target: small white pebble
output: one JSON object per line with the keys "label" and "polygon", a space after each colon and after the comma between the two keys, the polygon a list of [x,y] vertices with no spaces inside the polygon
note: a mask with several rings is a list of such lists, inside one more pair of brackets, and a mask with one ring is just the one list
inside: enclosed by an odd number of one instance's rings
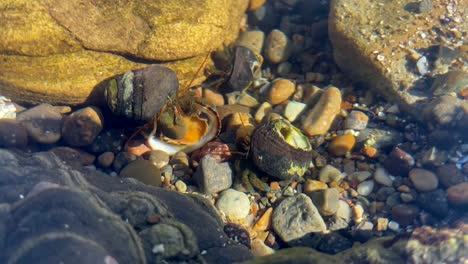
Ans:
{"label": "small white pebble", "polygon": [[20,199],[24,199],[24,195],[20,194],[19,197]]}
{"label": "small white pebble", "polygon": [[200,254],[203,255],[207,254],[207,251],[206,250],[202,250]]}
{"label": "small white pebble", "polygon": [[367,180],[369,181],[365,181],[359,184],[357,188],[357,191],[360,195],[365,196],[369,195],[372,191],[374,187],[374,181],[372,180]]}
{"label": "small white pebble", "polygon": [[388,226],[389,229],[396,232],[399,231],[399,224],[396,222],[392,220],[393,221],[389,221]]}

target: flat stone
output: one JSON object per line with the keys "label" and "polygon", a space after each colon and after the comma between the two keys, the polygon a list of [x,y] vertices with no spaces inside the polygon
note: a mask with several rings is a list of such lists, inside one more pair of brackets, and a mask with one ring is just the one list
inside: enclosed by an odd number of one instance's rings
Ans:
{"label": "flat stone", "polygon": [[325,182],[314,180],[307,179],[305,183],[304,184],[304,190],[303,188],[304,193],[308,194],[308,195],[312,193],[312,192],[324,190],[328,188],[327,184]]}
{"label": "flat stone", "polygon": [[436,173],[438,178],[440,182],[445,188],[449,188],[451,186],[456,185],[463,182],[463,176],[460,170],[453,164],[446,164],[438,167]]}
{"label": "flat stone", "polygon": [[436,175],[432,172],[428,170],[417,168],[415,168],[410,171],[409,172],[409,177],[414,186],[418,191],[422,191],[422,192],[435,190],[438,186],[438,179]]}
{"label": "flat stone", "polygon": [[322,232],[326,230],[326,226],[316,207],[308,196],[304,194],[299,194],[299,195],[287,198],[280,203],[273,211],[272,226],[275,231],[281,238],[284,242],[291,242],[294,240],[299,239],[312,232]]}
{"label": "flat stone", "polygon": [[81,109],[74,112],[70,115],[64,118],[62,129],[62,136],[65,142],[70,146],[76,147],[90,145],[101,131],[103,128],[103,117],[99,109],[94,107],[88,107]]}
{"label": "flat stone", "polygon": [[56,142],[60,139],[61,135],[62,121],[62,116],[52,105],[46,104],[42,104],[35,107],[29,109],[17,114],[17,120],[21,122],[24,126],[28,132],[28,135],[35,141],[39,143],[46,144],[51,144]]}
{"label": "flat stone", "polygon": [[302,128],[308,136],[320,135],[324,135],[329,129],[332,123],[336,116],[339,112],[341,108],[341,93],[339,89],[335,87],[330,87],[321,94],[318,102],[312,107],[307,114],[305,120],[303,121]]}
{"label": "flat stone", "polygon": [[28,143],[28,133],[26,129],[18,120],[12,119],[0,119],[0,146],[8,148],[20,148],[25,147]]}
{"label": "flat stone", "polygon": [[198,167],[196,171],[194,176],[199,187],[202,192],[209,194],[216,193],[227,189],[231,187],[232,183],[232,171],[230,167],[228,162],[219,163],[216,158],[210,155],[206,155],[201,159]]}
{"label": "flat stone", "polygon": [[64,161],[69,164],[78,164],[84,166],[92,165],[96,158],[95,156],[82,150],[68,147],[55,147],[49,150],[58,156],[58,157]]}
{"label": "flat stone", "polygon": [[263,119],[268,113],[272,111],[272,106],[271,104],[267,102],[263,102],[259,107],[256,112],[254,118],[257,123],[261,123]]}
{"label": "flat stone", "polygon": [[303,112],[307,105],[303,103],[295,101],[289,101],[286,106],[284,111],[284,115],[290,122],[294,122],[301,113]]}
{"label": "flat stone", "polygon": [[464,182],[450,187],[447,191],[447,195],[448,201],[452,204],[456,206],[464,207],[466,209],[468,205],[468,182]]}
{"label": "flat stone", "polygon": [[393,207],[391,211],[393,220],[397,221],[400,225],[401,226],[406,226],[411,225],[416,218],[419,214],[420,210],[418,207],[412,205],[404,204],[400,204],[402,205],[397,205]]}
{"label": "flat stone", "polygon": [[321,214],[321,215],[325,216],[329,216],[335,214],[338,209],[339,205],[339,200],[340,196],[339,192],[337,188],[331,188],[323,190],[314,192],[309,195],[311,198],[314,204]]}
{"label": "flat stone", "polygon": [[403,137],[402,133],[394,129],[388,128],[383,129],[375,128],[365,128],[359,132],[359,134],[356,138],[356,144],[360,146],[365,145],[363,144],[368,144],[375,148],[379,150],[385,150],[393,147],[402,142],[404,138]]}
{"label": "flat stone", "polygon": [[226,218],[230,221],[238,223],[242,223],[249,213],[250,211],[250,202],[246,194],[242,192],[231,189],[227,189],[220,193],[219,197],[216,203],[216,207],[225,214]]}
{"label": "flat stone", "polygon": [[265,42],[265,47],[264,49],[265,57],[269,62],[273,64],[277,64],[288,60],[290,56],[292,51],[292,47],[291,42],[287,35],[283,32],[277,29],[273,29],[268,35]]}

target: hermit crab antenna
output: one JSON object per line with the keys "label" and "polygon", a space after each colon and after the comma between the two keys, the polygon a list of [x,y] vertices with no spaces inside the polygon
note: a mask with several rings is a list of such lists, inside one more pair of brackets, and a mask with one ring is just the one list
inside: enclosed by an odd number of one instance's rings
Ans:
{"label": "hermit crab antenna", "polygon": [[202,63],[194,75],[191,80],[186,86],[184,90],[185,91],[189,89],[194,81],[200,73],[201,71],[204,67],[212,51],[211,49],[210,49],[204,59]]}

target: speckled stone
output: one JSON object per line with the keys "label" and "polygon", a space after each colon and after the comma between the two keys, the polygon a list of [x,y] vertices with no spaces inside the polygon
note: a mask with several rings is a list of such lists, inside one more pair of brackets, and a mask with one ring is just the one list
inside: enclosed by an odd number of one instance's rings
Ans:
{"label": "speckled stone", "polygon": [[286,242],[290,242],[296,239],[302,238],[303,236],[312,232],[322,232],[326,230],[326,226],[316,207],[308,196],[304,194],[299,194],[299,195],[287,198],[284,200],[274,209],[272,219],[272,226],[276,233]]}
{"label": "speckled stone", "polygon": [[218,192],[230,188],[232,184],[232,171],[228,162],[219,163],[216,158],[210,155],[205,155],[200,161],[200,163],[194,176],[199,187],[201,191],[207,194],[217,193]]}
{"label": "speckled stone", "polygon": [[410,171],[409,172],[409,177],[414,186],[417,190],[422,192],[435,190],[438,186],[438,179],[436,175],[432,172],[428,170],[417,168],[415,168]]}
{"label": "speckled stone", "polygon": [[314,204],[323,216],[329,216],[335,214],[338,209],[339,205],[339,199],[340,195],[338,189],[336,188],[331,188],[323,190],[314,192],[309,195],[311,198]]}
{"label": "speckled stone", "polygon": [[265,57],[269,62],[273,64],[277,64],[288,60],[291,54],[292,50],[291,42],[287,35],[283,32],[277,29],[273,29],[268,35],[266,40],[264,49]]}
{"label": "speckled stone", "polygon": [[279,79],[275,79],[272,84],[267,97],[267,102],[273,105],[276,105],[281,103],[285,101],[291,96],[294,94],[295,88],[295,84],[291,81],[287,79],[283,79],[281,78]]}
{"label": "speckled stone", "polygon": [[170,159],[169,155],[165,152],[160,150],[155,150],[148,152],[145,156],[146,159],[152,162],[153,162],[154,165],[160,169],[167,165],[168,164]]}
{"label": "speckled stone", "polygon": [[95,107],[88,107],[81,109],[74,112],[70,115],[64,118],[62,129],[62,136],[64,140],[69,146],[76,147],[90,145],[101,131],[103,128],[103,117],[100,110]]}
{"label": "speckled stone", "polygon": [[326,133],[329,129],[332,123],[336,116],[340,112],[341,106],[341,93],[339,89],[335,87],[330,87],[323,92],[320,97],[319,100],[311,109],[307,114],[305,120],[303,121],[302,128],[308,136],[322,135]]}
{"label": "speckled stone", "polygon": [[39,143],[46,144],[51,144],[56,142],[60,139],[61,135],[62,123],[62,116],[52,105],[46,104],[42,104],[24,111],[17,114],[17,120],[23,124],[27,131],[30,138]]}
{"label": "speckled stone", "polygon": [[250,211],[250,202],[246,194],[242,192],[232,189],[228,189],[220,193],[219,197],[216,203],[216,207],[225,214],[226,218],[230,221],[235,222],[243,222],[245,218],[246,218]]}

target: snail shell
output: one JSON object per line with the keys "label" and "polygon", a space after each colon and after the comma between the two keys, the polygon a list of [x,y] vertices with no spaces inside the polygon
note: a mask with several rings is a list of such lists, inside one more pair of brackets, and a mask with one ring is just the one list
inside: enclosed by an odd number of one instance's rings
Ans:
{"label": "snail shell", "polygon": [[176,93],[179,86],[178,80],[175,72],[166,67],[158,65],[153,65],[141,69],[130,71],[111,79],[106,83],[105,92],[105,97],[107,104],[112,112],[117,115],[122,116],[139,121],[148,122],[154,119],[165,104],[166,104],[167,98],[172,96]]}
{"label": "snail shell", "polygon": [[283,119],[279,119],[266,122],[255,129],[252,136],[251,143],[251,152],[253,163],[261,170],[272,176],[282,180],[287,180],[296,177],[302,177],[312,162],[312,148],[307,137],[303,135],[299,129]]}

